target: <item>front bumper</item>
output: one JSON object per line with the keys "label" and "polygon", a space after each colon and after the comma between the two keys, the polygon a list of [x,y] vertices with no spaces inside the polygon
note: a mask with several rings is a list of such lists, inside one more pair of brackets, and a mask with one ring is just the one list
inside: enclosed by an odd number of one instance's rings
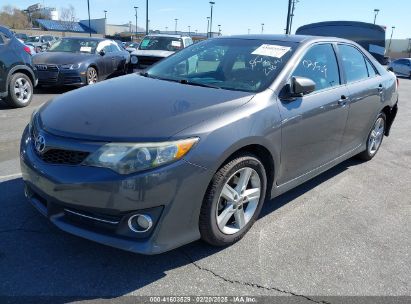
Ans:
{"label": "front bumper", "polygon": [[[209,182],[209,173],[205,169],[181,160],[172,164],[149,171],[126,176],[122,176],[108,169],[83,166],[57,165],[44,162],[34,150],[31,137],[27,127],[22,138],[20,155],[22,176],[26,186],[26,195],[34,206],[54,224],[61,229],[72,234],[110,246],[142,254],[155,254],[167,251],[190,242],[199,239],[198,219],[203,197]],[[145,234],[135,234],[128,229],[127,220],[136,213],[146,213],[153,217],[153,227]],[[47,134],[48,139],[54,143],[67,140]]]}
{"label": "front bumper", "polygon": [[43,71],[38,69],[38,83],[41,85],[59,86],[70,85],[86,85],[86,72],[81,70],[64,70],[57,69],[53,70],[47,70]]}

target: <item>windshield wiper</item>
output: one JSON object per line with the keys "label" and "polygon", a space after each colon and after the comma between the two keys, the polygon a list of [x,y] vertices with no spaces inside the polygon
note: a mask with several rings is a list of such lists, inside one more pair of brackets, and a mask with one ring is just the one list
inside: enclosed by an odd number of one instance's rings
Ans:
{"label": "windshield wiper", "polygon": [[175,82],[179,83],[184,84],[195,86],[205,87],[209,88],[220,89],[220,87],[208,84],[201,83],[195,82],[190,81],[186,79],[176,79],[164,78],[152,75],[147,72],[140,72],[139,74],[144,77],[156,79],[166,81]]}
{"label": "windshield wiper", "polygon": [[209,88],[220,89],[220,87],[208,84],[196,82],[193,82],[186,79],[182,79],[178,81],[182,84],[185,84],[195,86],[205,87]]}

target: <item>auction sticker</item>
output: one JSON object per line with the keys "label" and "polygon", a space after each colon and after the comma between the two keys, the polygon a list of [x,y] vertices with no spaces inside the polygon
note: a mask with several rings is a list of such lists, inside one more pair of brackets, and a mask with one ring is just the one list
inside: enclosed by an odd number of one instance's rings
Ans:
{"label": "auction sticker", "polygon": [[254,55],[267,56],[271,57],[280,58],[285,54],[291,49],[290,47],[280,46],[279,45],[263,44],[253,52],[251,53]]}
{"label": "auction sticker", "polygon": [[171,44],[173,47],[181,47],[181,41],[172,41]]}
{"label": "auction sticker", "polygon": [[91,53],[92,49],[91,47],[83,46],[80,48],[80,52],[87,52]]}

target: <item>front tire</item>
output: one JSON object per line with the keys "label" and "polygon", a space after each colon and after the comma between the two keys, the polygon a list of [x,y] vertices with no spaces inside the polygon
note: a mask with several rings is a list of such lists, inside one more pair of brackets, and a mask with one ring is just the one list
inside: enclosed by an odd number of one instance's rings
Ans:
{"label": "front tire", "polygon": [[6,101],[10,106],[19,108],[28,106],[31,103],[33,95],[33,85],[31,79],[26,75],[22,73],[14,73],[11,77],[8,87],[8,96],[6,97]]}
{"label": "front tire", "polygon": [[386,116],[382,111],[376,119],[372,128],[367,138],[366,150],[359,154],[358,153],[358,158],[362,160],[367,161],[371,160],[377,153],[382,143],[386,128]]}
{"label": "front tire", "polygon": [[223,246],[230,245],[238,241],[247,233],[258,217],[265,199],[267,184],[267,179],[264,166],[258,158],[251,154],[246,153],[240,155],[226,164],[218,170],[211,181],[204,198],[201,210],[199,222],[199,229],[203,240],[208,243],[215,246]]}
{"label": "front tire", "polygon": [[91,85],[97,83],[98,81],[98,75],[97,70],[93,67],[88,67],[86,73],[86,81],[87,85]]}

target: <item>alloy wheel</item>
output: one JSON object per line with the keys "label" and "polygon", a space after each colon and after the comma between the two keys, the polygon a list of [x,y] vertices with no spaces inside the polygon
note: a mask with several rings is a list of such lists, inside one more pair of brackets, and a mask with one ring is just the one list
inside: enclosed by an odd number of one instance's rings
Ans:
{"label": "alloy wheel", "polygon": [[229,235],[237,233],[243,229],[251,219],[256,211],[261,194],[261,181],[257,172],[253,169],[249,167],[245,167],[234,173],[228,180],[223,187],[218,200],[218,205],[216,209],[216,220],[218,227],[222,233]]}
{"label": "alloy wheel", "polygon": [[93,68],[89,68],[87,71],[87,83],[89,84],[93,84],[97,83],[98,78],[97,71]]}
{"label": "alloy wheel", "polygon": [[17,99],[20,103],[25,104],[29,102],[32,94],[32,89],[31,85],[27,79],[23,78],[17,78],[14,84],[14,92]]}
{"label": "alloy wheel", "polygon": [[385,122],[383,118],[379,117],[376,121],[372,130],[369,137],[368,146],[368,151],[370,155],[374,155],[378,150],[382,142],[383,136],[384,136],[385,126]]}

